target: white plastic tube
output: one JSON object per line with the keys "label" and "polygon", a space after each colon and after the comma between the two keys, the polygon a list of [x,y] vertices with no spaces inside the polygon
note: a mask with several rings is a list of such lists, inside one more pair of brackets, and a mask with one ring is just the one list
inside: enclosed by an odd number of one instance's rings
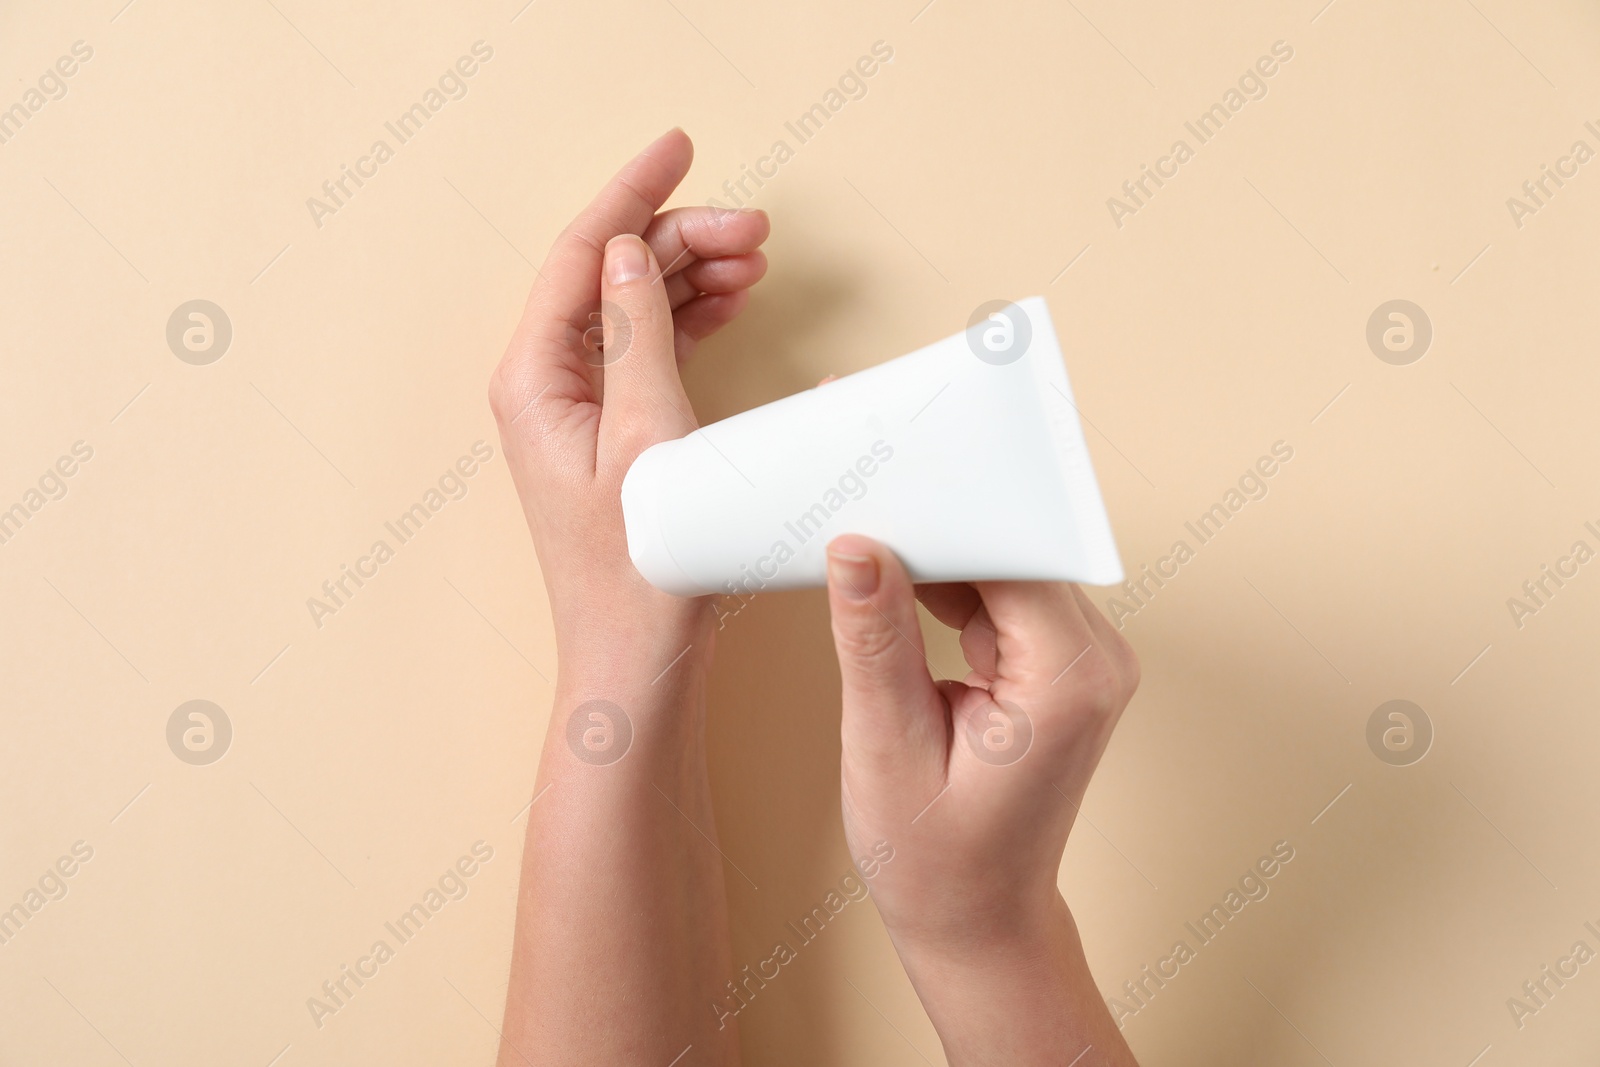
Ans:
{"label": "white plastic tube", "polygon": [[655,587],[676,595],[736,594],[825,584],[825,545],[844,532],[868,535],[892,548],[917,582],[1006,579],[1071,580],[1100,585],[1121,583],[1123,575],[1045,300],[1035,296],[1013,304],[998,301],[979,309],[967,330],[896,359],[729,418],[641,452],[625,477],[621,494],[630,558]]}

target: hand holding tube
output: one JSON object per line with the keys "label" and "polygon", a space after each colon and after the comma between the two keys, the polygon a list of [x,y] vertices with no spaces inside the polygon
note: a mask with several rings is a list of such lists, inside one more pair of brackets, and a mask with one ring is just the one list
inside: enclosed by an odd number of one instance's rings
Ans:
{"label": "hand holding tube", "polygon": [[[897,558],[876,541],[848,534],[828,545],[829,595],[843,686],[842,790],[846,834],[853,851],[880,838],[894,842],[896,859],[873,882],[873,897],[953,1064],[1066,1064],[1092,1044],[1111,1065],[1134,1063],[1088,973],[1073,920],[1056,886],[1061,857],[1083,795],[1119,717],[1138,684],[1139,667],[1132,649],[1075,585],[1034,581],[914,586]],[[914,600],[918,598],[939,621],[958,629],[970,673],[964,682],[932,680],[926,663]]]}

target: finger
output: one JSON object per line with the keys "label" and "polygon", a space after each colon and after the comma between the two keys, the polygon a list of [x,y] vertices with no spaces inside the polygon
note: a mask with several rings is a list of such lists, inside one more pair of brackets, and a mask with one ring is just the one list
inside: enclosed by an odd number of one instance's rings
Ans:
{"label": "finger", "polygon": [[688,268],[698,261],[747,253],[757,249],[770,234],[770,221],[765,212],[758,210],[729,211],[711,207],[684,207],[661,212],[652,219],[642,233],[668,278]]}
{"label": "finger", "polygon": [[676,327],[675,337],[677,362],[681,363],[689,358],[698,342],[709,336],[735,318],[749,301],[748,289],[731,293],[701,295],[677,310],[674,316]]}
{"label": "finger", "polygon": [[[694,151],[686,134],[676,128],[656,140],[620,170],[555,241],[526,303],[521,321],[496,370],[491,387],[491,403],[503,430],[545,437],[575,407],[598,401],[602,374],[586,360],[600,296],[600,269],[606,242],[622,232],[641,233],[687,171]],[[591,450],[582,462],[594,463]],[[585,447],[594,449],[591,437]]]}
{"label": "finger", "polygon": [[753,286],[766,273],[767,263],[765,255],[758,252],[740,256],[723,257],[698,262],[688,270],[669,275],[665,280],[670,306],[675,310],[703,293],[732,292]]}
{"label": "finger", "polygon": [[1099,610],[1077,584],[1073,583],[1070,587],[1094,633],[1097,642],[1112,658],[1124,680],[1130,683],[1130,692],[1137,687],[1140,676],[1140,669],[1137,656],[1129,642]]}
{"label": "finger", "polygon": [[643,234],[661,206],[686,175],[693,157],[693,145],[683,130],[675,128],[654,141],[618,171],[577,218],[558,236],[542,269],[541,280],[530,296],[530,312],[540,324],[578,323],[580,330],[588,325],[586,319],[600,299],[600,273],[605,248],[610,240],[622,233]]}
{"label": "finger", "polygon": [[1109,646],[1115,634],[1113,627],[1096,608],[1076,583],[1068,583],[1067,586],[1098,644]]}
{"label": "finger", "polygon": [[996,631],[976,587],[968,583],[931,583],[917,586],[917,597],[934,617],[947,626],[960,631],[959,641],[965,659],[974,676],[984,683],[994,680],[997,664]]}
{"label": "finger", "polygon": [[944,625],[960,631],[982,606],[982,599],[973,584],[961,582],[919,584],[915,588],[917,598],[930,613]]}
{"label": "finger", "polygon": [[768,267],[767,257],[760,250],[743,254],[725,256],[697,261],[679,275],[700,292],[713,293],[729,292],[753,286],[765,275]]}
{"label": "finger", "polygon": [[[690,270],[682,270],[666,280],[667,300],[675,311],[703,293],[734,293],[748,288],[761,280],[766,273],[766,257],[759,253],[751,253],[755,258],[744,256],[728,256],[696,262]],[[662,262],[657,255],[656,262]]]}
{"label": "finger", "polygon": [[665,279],[664,283],[671,308],[675,311],[682,306],[700,295],[700,291],[686,279],[681,272]]}
{"label": "finger", "polygon": [[974,672],[989,681],[993,681],[999,674],[999,634],[986,606],[979,608],[962,629],[959,643],[965,659]]}
{"label": "finger", "polygon": [[1095,634],[1067,584],[1056,582],[978,582],[989,618],[996,631],[997,669],[1018,682],[1048,684],[1075,656],[1095,643]]}
{"label": "finger", "polygon": [[600,456],[613,456],[628,463],[648,444],[681,436],[696,426],[692,410],[682,388],[675,360],[674,317],[650,246],[632,233],[615,236],[606,245],[601,286],[604,332],[604,387],[599,435]]}
{"label": "finger", "polygon": [[847,758],[860,759],[877,766],[897,768],[912,776],[942,775],[948,744],[945,706],[927,668],[910,578],[897,558],[882,545],[861,535],[844,535],[829,543],[827,571],[832,626],[843,689],[842,733]]}

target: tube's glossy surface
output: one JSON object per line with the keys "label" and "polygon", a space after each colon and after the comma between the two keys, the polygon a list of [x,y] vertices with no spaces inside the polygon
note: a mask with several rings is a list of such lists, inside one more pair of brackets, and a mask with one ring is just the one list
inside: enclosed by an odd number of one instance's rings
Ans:
{"label": "tube's glossy surface", "polygon": [[630,555],[643,576],[659,589],[679,595],[738,594],[825,584],[825,544],[843,532],[866,534],[893,548],[917,582],[998,579],[1072,580],[1101,585],[1118,584],[1123,575],[1045,300],[1033,296],[1014,304],[996,303],[967,330],[899,358],[712,424],[678,440],[656,444],[638,456],[623,482],[622,499]]}

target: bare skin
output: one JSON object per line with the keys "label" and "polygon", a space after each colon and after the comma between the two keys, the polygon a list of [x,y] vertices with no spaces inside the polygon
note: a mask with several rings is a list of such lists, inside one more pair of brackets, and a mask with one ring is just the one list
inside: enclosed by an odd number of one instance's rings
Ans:
{"label": "bare skin", "polygon": [[[491,385],[490,398],[549,591],[558,655],[556,692],[528,825],[499,1067],[633,1063],[738,1064],[737,1026],[711,1009],[733,972],[723,862],[717,850],[705,756],[705,695],[715,617],[711,599],[673,598],[648,586],[629,562],[618,494],[624,473],[644,447],[684,435],[697,425],[677,371],[696,343],[736,317],[765,268],[766,215],[701,208],[659,210],[689,169],[693,146],[674,129],[629,162],[556,241]],[[1078,802],[1139,676],[1134,653],[1075,587],[1050,582],[913,587],[891,552],[864,537],[844,536],[829,546],[829,593],[843,681],[843,810],[852,856],[888,841],[895,854],[872,878],[872,895],[953,1064],[1134,1064],[1095,989],[1056,877]],[[965,683],[933,683],[924,660],[913,595],[961,636],[971,673]],[[984,747],[983,736],[1015,737],[1010,708],[1025,708],[1032,736],[1020,760]]]}
{"label": "bare skin", "polygon": [[[1135,1063],[1089,974],[1073,918],[1056,885],[1064,848],[1090,778],[1139,679],[1138,660],[1126,642],[1075,585],[1037,581],[914,586],[889,550],[865,537],[845,534],[829,544],[829,596],[843,685],[842,808],[852,852],[883,838],[894,844],[895,858],[873,879],[872,896],[953,1067],[1032,1064],[1132,1067]],[[915,606],[917,598],[943,623],[958,630],[970,673],[964,682],[934,682],[927,667]]]}
{"label": "bare skin", "polygon": [[[693,1064],[737,1064],[737,1031],[731,1023],[719,1029],[709,1007],[732,971],[722,860],[716,849],[704,748],[705,689],[714,617],[711,601],[668,597],[645,583],[628,559],[619,499],[620,480],[639,451],[658,441],[681,437],[696,425],[677,370],[696,343],[736,317],[766,266],[759,248],[769,231],[766,215],[695,208],[658,212],[688,170],[693,146],[675,129],[653,143],[621,171],[556,241],[491,385],[490,398],[549,591],[558,655],[556,693],[527,832],[500,1065],[668,1063],[693,1045]],[[616,746],[622,726],[613,710],[579,711],[595,699],[620,708],[633,733],[624,755],[568,744],[568,720],[579,715],[579,736]],[[595,321],[602,299],[622,310]],[[592,327],[603,328],[604,353],[594,349]]]}

